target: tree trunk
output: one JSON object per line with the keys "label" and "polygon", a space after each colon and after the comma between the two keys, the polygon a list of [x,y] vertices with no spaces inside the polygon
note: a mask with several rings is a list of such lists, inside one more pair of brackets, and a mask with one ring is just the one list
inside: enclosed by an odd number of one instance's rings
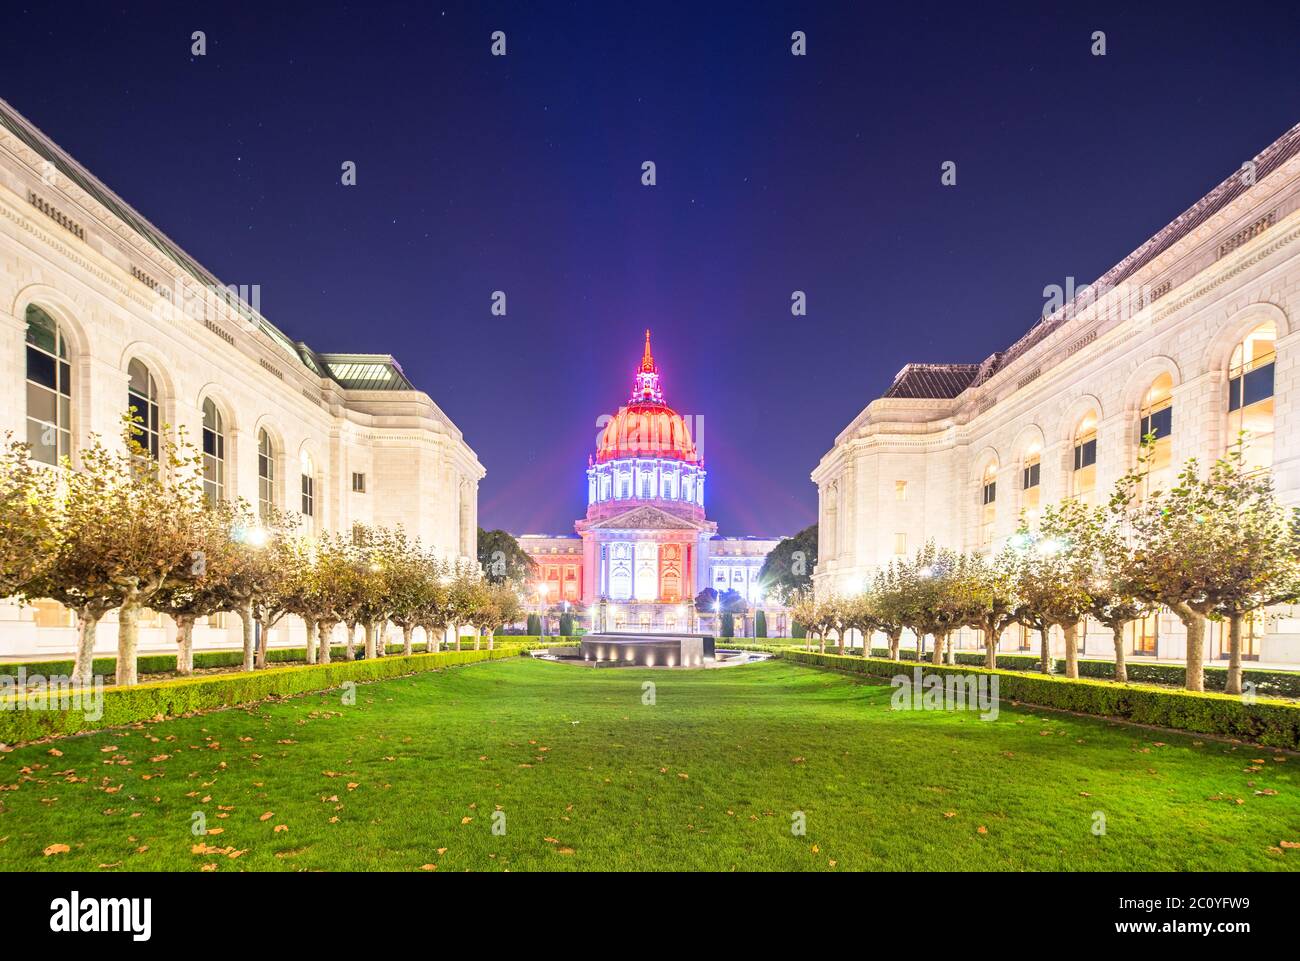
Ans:
{"label": "tree trunk", "polygon": [[952,636],[953,631],[945,634],[945,664],[956,666],[955,655],[956,651],[955,646],[955,641]]}
{"label": "tree trunk", "polygon": [[825,635],[824,631],[818,631],[819,649],[819,653],[825,655]]}
{"label": "tree trunk", "polygon": [[116,684],[120,686],[135,685],[138,681],[136,657],[138,645],[138,626],[139,604],[134,600],[128,600],[119,610],[118,619],[119,623],[118,650],[116,665]]}
{"label": "tree trunk", "polygon": [[1204,692],[1203,650],[1205,618],[1183,603],[1174,608],[1187,629],[1186,672],[1185,689],[1196,692]]}
{"label": "tree trunk", "polygon": [[255,662],[255,669],[261,670],[267,667],[268,659],[269,637],[269,628],[264,619],[259,617],[257,623],[259,629],[258,636],[260,642],[257,647]]}
{"label": "tree trunk", "polygon": [[474,650],[477,651],[480,649],[482,630],[479,626],[475,626],[475,631]]}
{"label": "tree trunk", "polygon": [[943,656],[944,642],[946,635],[936,632],[932,634],[934,641],[934,646],[931,655],[931,663],[935,665],[941,665]]}
{"label": "tree trunk", "polygon": [[374,622],[367,620],[364,624],[364,644],[365,658],[372,661],[376,656],[376,628]]}
{"label": "tree trunk", "polygon": [[840,628],[837,632],[837,641],[838,647],[837,652],[839,655],[843,655],[845,650],[844,643],[844,636],[845,632],[843,628]]}
{"label": "tree trunk", "polygon": [[189,675],[193,673],[193,635],[195,619],[192,615],[179,615],[172,618],[177,626],[178,649],[176,667],[177,673],[181,675]]}
{"label": "tree trunk", "polygon": [[489,630],[487,633],[487,648],[489,651],[494,649],[494,630]]}
{"label": "tree trunk", "polygon": [[333,630],[337,623],[333,622],[320,621],[316,626],[318,637],[318,663],[328,665],[331,661],[331,645]]}
{"label": "tree trunk", "polygon": [[982,631],[985,650],[985,666],[987,670],[992,670],[996,669],[996,647],[998,638],[994,632],[986,628]]}
{"label": "tree trunk", "polygon": [[1039,628],[1040,638],[1040,660],[1039,669],[1042,674],[1051,674],[1050,633],[1050,625],[1044,625]]}
{"label": "tree trunk", "polygon": [[243,654],[242,671],[249,672],[254,670],[255,646],[255,639],[254,622],[251,604],[246,604],[235,611],[240,619],[242,628]]}
{"label": "tree trunk", "polygon": [[316,645],[317,641],[316,632],[316,625],[314,619],[303,617],[305,629],[305,660],[307,664],[312,665],[317,664],[317,654]]}
{"label": "tree trunk", "polygon": [[346,628],[345,651],[345,660],[352,661],[355,659],[355,637],[356,621],[350,621],[345,623]]}
{"label": "tree trunk", "polygon": [[895,633],[889,634],[889,659],[895,661],[899,660],[899,648],[901,641],[901,629]]}
{"label": "tree trunk", "polygon": [[1229,618],[1229,631],[1230,653],[1224,690],[1226,694],[1240,695],[1242,691],[1242,635],[1243,619],[1240,614],[1235,614]]}
{"label": "tree trunk", "polygon": [[79,685],[89,685],[93,678],[93,657],[97,631],[100,615],[77,611],[77,646],[73,674],[73,683]]}
{"label": "tree trunk", "polygon": [[1063,629],[1065,652],[1065,677],[1073,679],[1077,679],[1079,675],[1078,671],[1077,642],[1078,622],[1066,625]]}
{"label": "tree trunk", "polygon": [[1118,682],[1127,683],[1126,657],[1124,648],[1123,623],[1112,624],[1112,633],[1115,652],[1115,660],[1114,679]]}
{"label": "tree trunk", "polygon": [[457,651],[461,651],[461,641],[460,626],[456,625],[453,629],[455,633],[455,645],[454,649]]}
{"label": "tree trunk", "polygon": [[409,625],[402,626],[403,646],[403,652],[404,656],[411,656],[413,653],[413,628]]}

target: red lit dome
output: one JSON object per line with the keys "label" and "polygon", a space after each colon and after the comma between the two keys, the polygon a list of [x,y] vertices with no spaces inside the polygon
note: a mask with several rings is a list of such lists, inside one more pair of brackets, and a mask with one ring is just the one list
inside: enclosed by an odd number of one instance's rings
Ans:
{"label": "red lit dome", "polygon": [[631,457],[664,458],[698,464],[700,459],[683,417],[665,403],[659,380],[659,374],[650,349],[650,333],[647,329],[643,358],[636,372],[633,392],[628,404],[622,407],[606,425],[600,437],[596,459],[598,463]]}

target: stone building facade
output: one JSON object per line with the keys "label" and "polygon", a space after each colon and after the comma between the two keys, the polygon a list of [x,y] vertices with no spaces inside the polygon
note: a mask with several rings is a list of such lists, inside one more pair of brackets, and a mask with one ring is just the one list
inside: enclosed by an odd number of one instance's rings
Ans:
{"label": "stone building facade", "polygon": [[[1104,275],[1045,314],[1018,342],[978,363],[911,364],[840,433],[811,475],[819,494],[820,545],[815,580],[818,591],[854,591],[891,558],[912,553],[928,539],[959,550],[996,550],[1013,534],[1023,513],[1031,523],[1041,506],[1067,497],[1105,498],[1118,478],[1135,463],[1143,436],[1157,435],[1152,485],[1166,484],[1187,458],[1214,461],[1246,431],[1246,459],[1272,471],[1282,501],[1300,504],[1300,204],[1300,129],[1292,128]],[[1300,664],[1300,611],[1283,607],[1251,622],[1246,655],[1271,664]],[[1132,654],[1175,660],[1185,656],[1185,635],[1177,618],[1164,611],[1129,628]],[[1084,649],[1089,656],[1113,650],[1108,630],[1091,624]],[[1207,664],[1227,651],[1224,625],[1210,624]],[[1014,628],[1002,638],[1002,649],[1028,648],[1026,632]],[[978,641],[970,632],[958,642],[972,648]]]}
{"label": "stone building facade", "polygon": [[[385,354],[323,354],[287,337],[256,310],[257,291],[229,289],[7,104],[0,100],[0,431],[29,441],[37,458],[52,463],[65,453],[74,464],[94,434],[116,443],[128,407],[145,421],[143,439],[151,447],[183,426],[192,444],[202,443],[208,495],[299,511],[308,530],[349,530],[355,523],[400,526],[448,559],[475,559],[478,485],[485,472],[460,432],[432,399],[409,381],[395,359]],[[0,655],[62,654],[75,646],[71,616],[50,601],[22,607],[0,600]],[[220,616],[196,629],[195,648],[238,646],[238,624]],[[141,649],[166,649],[175,632],[166,617],[145,619]],[[294,622],[272,632],[272,645],[300,640],[301,626]],[[111,615],[99,631],[99,650],[115,650],[116,628]]]}

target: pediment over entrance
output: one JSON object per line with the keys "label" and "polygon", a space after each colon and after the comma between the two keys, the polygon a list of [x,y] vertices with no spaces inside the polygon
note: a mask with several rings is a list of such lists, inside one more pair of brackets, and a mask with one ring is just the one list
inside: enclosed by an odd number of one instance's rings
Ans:
{"label": "pediment over entrance", "polygon": [[577,526],[579,531],[610,530],[666,530],[703,531],[712,532],[716,530],[716,524],[708,521],[697,522],[673,514],[667,511],[649,505],[640,505],[622,513],[597,522],[580,522]]}

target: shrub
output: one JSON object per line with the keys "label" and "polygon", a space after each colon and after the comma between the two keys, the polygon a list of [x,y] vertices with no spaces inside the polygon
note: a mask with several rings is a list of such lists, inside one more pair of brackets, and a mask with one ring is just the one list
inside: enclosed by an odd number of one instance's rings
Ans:
{"label": "shrub", "polygon": [[767,638],[767,627],[765,613],[761,608],[755,615],[755,638]]}
{"label": "shrub", "polygon": [[[923,673],[939,675],[993,673],[999,675],[999,696],[1002,701],[1021,701],[1031,705],[1130,721],[1135,723],[1229,737],[1287,749],[1300,749],[1300,705],[1279,701],[1258,700],[1250,705],[1235,696],[1144,687],[1085,679],[1071,679],[1001,670],[988,672],[969,667],[923,665]],[[836,669],[889,679],[899,673],[899,662],[878,659],[812,653],[786,649],[779,656],[795,662]]]}
{"label": "shrub", "polygon": [[485,660],[518,656],[518,648],[495,650],[466,651],[379,658],[370,660],[290,667],[210,677],[194,677],[104,689],[102,717],[92,721],[80,710],[19,709],[18,701],[37,702],[33,696],[19,694],[0,700],[0,742],[11,744],[51,735],[63,735],[249,703],[271,697],[283,697],[328,690],[348,681],[365,682]]}

